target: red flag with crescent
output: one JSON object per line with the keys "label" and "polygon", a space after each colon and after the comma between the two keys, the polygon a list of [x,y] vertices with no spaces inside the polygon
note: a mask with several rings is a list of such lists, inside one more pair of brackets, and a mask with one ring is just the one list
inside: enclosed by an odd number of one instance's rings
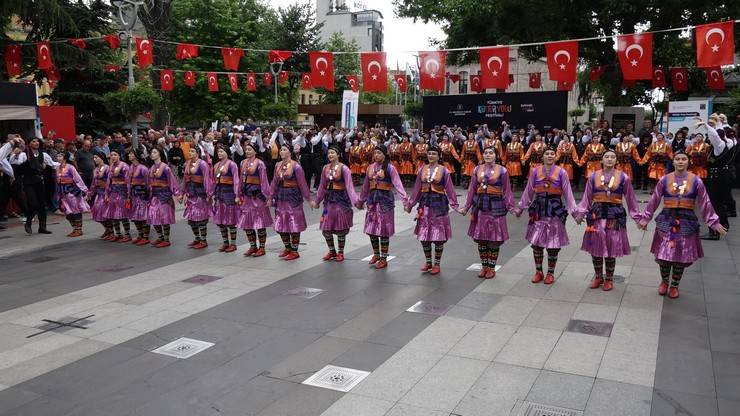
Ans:
{"label": "red flag with crescent", "polygon": [[120,44],[120,40],[118,36],[113,34],[109,34],[104,36],[105,41],[108,45],[110,49],[115,49],[119,48]]}
{"label": "red flag with crescent", "polygon": [[171,70],[164,69],[160,71],[160,82],[162,91],[172,91],[174,87],[174,72],[175,71]]}
{"label": "red flag with crescent", "polygon": [[506,89],[509,85],[508,75],[509,75],[509,47],[497,47],[495,48],[481,48],[479,51],[480,64],[481,70],[480,74],[481,78],[481,86],[485,89],[489,88],[494,89]]}
{"label": "red flag with crescent", "polygon": [[196,79],[197,77],[195,72],[193,71],[185,71],[185,72],[183,76],[183,81],[186,86],[190,87],[194,87],[196,83]]}
{"label": "red flag with crescent", "polygon": [[310,76],[313,87],[321,87],[326,89],[329,91],[334,91],[334,75],[333,54],[330,52],[309,52],[310,72]]}
{"label": "red flag with crescent", "polygon": [[388,77],[386,63],[386,52],[363,52],[360,57],[362,71],[363,91],[370,92],[382,92],[386,91],[388,87],[387,82]]}
{"label": "red flag with crescent", "polygon": [[228,48],[224,47],[226,48],[221,48],[225,69],[230,70],[238,71],[239,63],[241,58],[244,54],[244,50],[239,48]]}
{"label": "red flag with crescent", "polygon": [[652,88],[663,88],[667,87],[667,80],[665,68],[661,67],[653,67],[652,84]]}
{"label": "red flag with crescent", "polygon": [[263,84],[265,87],[269,87],[272,86],[273,82],[273,75],[269,72],[264,72],[262,78],[263,76]]}
{"label": "red flag with crescent", "polygon": [[21,45],[8,45],[5,49],[4,53],[6,68],[9,77],[19,76],[21,73]]}
{"label": "red flag with crescent", "polygon": [[652,68],[653,34],[647,31],[646,33],[623,35],[618,36],[618,44],[617,53],[624,80],[639,80],[652,79]]}
{"label": "red flag with crescent", "polygon": [[227,76],[231,89],[233,92],[237,92],[239,90],[238,83],[238,75],[233,73],[228,73]]}
{"label": "red flag with crescent", "polygon": [[541,88],[541,73],[537,72],[538,73],[530,73],[529,76],[529,87],[533,89],[537,89]]}
{"label": "red flag with crescent", "polygon": [[358,76],[355,74],[351,74],[353,75],[348,75],[345,77],[347,82],[352,90],[354,92],[358,92]]}
{"label": "red flag with crescent", "polygon": [[551,81],[563,81],[575,83],[577,77],[576,70],[578,58],[578,41],[563,41],[561,42],[554,42],[545,44],[549,77]]}
{"label": "red flag with crescent", "polygon": [[290,75],[288,71],[280,71],[279,75],[278,76],[278,80],[280,85],[284,85],[288,80],[289,76]]}
{"label": "red flag with crescent", "polygon": [[105,64],[104,70],[105,72],[114,73],[120,71],[121,67],[120,65],[111,64],[107,64],[106,66]]}
{"label": "red flag with crescent", "polygon": [[713,68],[705,68],[705,73],[707,85],[707,88],[711,90],[725,90],[725,82],[723,73],[720,67],[715,67]]}
{"label": "red flag with crescent", "polygon": [[571,91],[573,87],[573,83],[572,83],[565,81],[557,81],[556,83],[557,87],[557,91]]}
{"label": "red flag with crescent", "polygon": [[688,90],[688,75],[686,67],[679,67],[675,68],[670,68],[673,89],[678,92],[684,92]]}
{"label": "red flag with crescent", "polygon": [[179,60],[194,58],[199,56],[199,49],[198,45],[192,44],[182,43],[177,44],[176,59]]}
{"label": "red flag with crescent", "polygon": [[36,43],[37,51],[38,65],[38,69],[50,69],[53,65],[50,48],[50,41],[42,41]]}
{"label": "red flag with crescent", "polygon": [[420,72],[420,88],[424,90],[429,90],[443,92],[445,88],[446,51],[424,51],[419,52]]}
{"label": "red flag with crescent", "polygon": [[207,75],[208,90],[211,92],[215,92],[219,91],[218,78],[216,73],[214,72],[208,72]]}
{"label": "red flag with crescent", "polygon": [[80,49],[86,49],[86,45],[87,47],[85,40],[81,38],[76,38],[78,39],[69,39],[69,43],[74,46],[78,47]]}
{"label": "red flag with crescent", "polygon": [[479,75],[471,75],[470,77],[470,81],[471,91],[474,92],[481,92],[485,90],[481,87],[481,76]]}
{"label": "red flag with crescent", "polygon": [[301,76],[301,88],[306,89],[311,89],[312,87],[312,81],[311,77],[309,73],[303,73]]}
{"label": "red flag with crescent", "polygon": [[56,66],[51,66],[51,67],[45,70],[46,77],[49,82],[56,82],[61,80],[61,76]]}
{"label": "red flag with crescent", "polygon": [[732,65],[734,62],[735,46],[734,37],[734,21],[727,21],[725,22],[701,25],[696,26],[695,38],[696,42],[697,66],[701,68],[715,67],[725,65]]}
{"label": "red flag with crescent", "polygon": [[247,91],[251,92],[255,92],[257,88],[257,84],[256,77],[255,73],[251,72],[247,74]]}
{"label": "red flag with crescent", "polygon": [[396,84],[401,92],[406,92],[407,86],[406,74],[404,73],[398,73],[394,75],[394,80]]}
{"label": "red flag with crescent", "polygon": [[153,63],[153,52],[151,40],[138,37],[136,37],[135,42],[137,51],[138,65],[141,69]]}
{"label": "red flag with crescent", "polygon": [[271,50],[268,54],[268,59],[269,63],[283,62],[290,58],[292,56],[292,52],[288,51],[275,50]]}

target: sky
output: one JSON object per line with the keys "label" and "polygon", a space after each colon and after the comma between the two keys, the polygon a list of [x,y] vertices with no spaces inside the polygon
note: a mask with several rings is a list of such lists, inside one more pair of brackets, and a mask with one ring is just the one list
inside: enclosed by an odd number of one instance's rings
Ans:
{"label": "sky", "polygon": [[[383,16],[384,34],[384,49],[387,53],[386,61],[389,69],[395,69],[397,61],[402,70],[406,61],[411,65],[416,65],[416,58],[410,54],[402,51],[420,51],[437,49],[430,44],[429,39],[445,39],[445,34],[439,26],[431,23],[425,24],[419,21],[415,22],[408,18],[400,18],[395,15],[392,0],[361,0],[367,7],[381,12]],[[275,7],[284,7],[297,2],[295,0],[270,0],[269,4]],[[351,6],[356,0],[347,0],[347,4]],[[315,8],[316,1],[310,0]]]}

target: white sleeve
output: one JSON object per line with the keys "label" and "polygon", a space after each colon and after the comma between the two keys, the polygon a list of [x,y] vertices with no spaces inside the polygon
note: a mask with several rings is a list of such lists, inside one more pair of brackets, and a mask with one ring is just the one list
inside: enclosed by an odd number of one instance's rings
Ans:
{"label": "white sleeve", "polygon": [[9,156],[12,151],[12,145],[10,142],[6,142],[1,148],[0,146],[0,160],[4,160]]}
{"label": "white sleeve", "polygon": [[231,145],[230,148],[231,153],[233,154],[235,153],[241,155],[239,156],[243,156],[244,155],[244,151],[239,141],[237,141]]}
{"label": "white sleeve", "polygon": [[44,163],[54,168],[58,167],[60,164],[52,159],[50,155],[44,152],[43,153]]}
{"label": "white sleeve", "polygon": [[215,155],[214,154],[214,150],[215,150],[214,146],[212,142],[203,142],[203,144],[206,150],[209,154],[211,156]]}
{"label": "white sleeve", "polygon": [[22,152],[18,154],[14,154],[10,155],[9,160],[12,165],[20,165],[26,161],[27,157],[25,152]]}
{"label": "white sleeve", "polygon": [[324,136],[319,133],[310,139],[312,145],[316,145],[320,142],[322,141],[323,137]]}
{"label": "white sleeve", "polygon": [[721,139],[718,134],[716,129],[710,126],[705,125],[707,131],[706,132],[709,139],[713,147],[713,152],[715,156],[720,155],[725,149],[729,145],[726,141]]}

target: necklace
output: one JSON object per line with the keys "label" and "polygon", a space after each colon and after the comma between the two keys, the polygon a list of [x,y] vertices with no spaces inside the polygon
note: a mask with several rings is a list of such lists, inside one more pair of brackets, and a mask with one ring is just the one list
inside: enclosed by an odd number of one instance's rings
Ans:
{"label": "necklace", "polygon": [[337,176],[337,172],[339,167],[339,163],[332,165],[331,167],[330,165],[329,172],[329,181],[333,181],[336,176]]}
{"label": "necklace", "polygon": [[684,196],[687,186],[687,180],[685,179],[682,180],[680,186],[678,182],[681,179],[676,178],[676,175],[674,175],[674,181],[672,185],[673,187],[674,192],[678,192],[679,197],[680,196]]}
{"label": "necklace", "polygon": [[432,182],[434,178],[436,178],[438,170],[439,170],[439,166],[440,165],[436,164],[435,165],[433,172],[430,165],[428,168],[427,167],[429,173],[428,174],[427,178],[427,182],[430,183]]}

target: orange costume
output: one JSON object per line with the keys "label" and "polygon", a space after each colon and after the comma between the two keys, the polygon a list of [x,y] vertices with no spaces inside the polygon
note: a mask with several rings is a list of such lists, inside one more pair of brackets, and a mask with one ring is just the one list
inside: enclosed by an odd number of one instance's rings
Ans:
{"label": "orange costume", "polygon": [[578,164],[580,167],[580,162],[574,145],[572,143],[563,141],[558,146],[556,153],[556,159],[561,167],[567,172],[569,178],[574,178],[573,173],[573,163]]}
{"label": "orange costume", "polygon": [[415,165],[414,175],[421,167],[425,166],[428,162],[427,153],[429,146],[427,143],[419,143],[415,145],[415,160],[416,166]]}
{"label": "orange costume", "polygon": [[605,146],[599,142],[594,140],[588,144],[581,158],[579,165],[582,166],[586,163],[586,168],[584,174],[585,178],[590,178],[591,174],[601,169],[602,167],[601,163],[603,155],[606,150]]}
{"label": "orange costume", "polygon": [[650,145],[645,155],[640,164],[644,164],[649,162],[648,173],[648,178],[658,181],[667,173],[667,163],[672,157],[672,150],[670,145],[663,140],[660,140]]}
{"label": "orange costume", "polygon": [[532,143],[523,158],[523,162],[529,161],[529,174],[532,174],[537,167],[543,165],[543,155],[548,146],[542,141]]}
{"label": "orange costume", "polygon": [[400,168],[398,171],[400,175],[414,175],[416,171],[414,167],[415,151],[414,146],[411,142],[407,142],[399,144]]}
{"label": "orange costume", "polygon": [[399,148],[400,144],[396,143],[391,143],[388,147],[388,154],[390,163],[395,167],[397,172],[400,172],[400,157]]}
{"label": "orange costume", "polygon": [[374,162],[374,153],[375,145],[371,142],[370,142],[361,147],[362,168],[361,170],[364,175],[369,165]]}
{"label": "orange costume", "polygon": [[510,177],[517,177],[522,175],[522,165],[521,161],[523,157],[523,145],[519,142],[512,142],[507,145],[505,154],[503,156],[503,160]]}
{"label": "orange costume", "polygon": [[473,139],[467,139],[463,144],[462,155],[463,175],[468,177],[472,176],[473,171],[480,162],[482,158],[477,142]]}
{"label": "orange costume", "polygon": [[349,150],[349,161],[351,173],[354,175],[361,175],[365,172],[362,167],[362,150],[361,146],[357,145],[352,145]]}
{"label": "orange costume", "polygon": [[442,142],[438,145],[441,155],[441,160],[446,168],[450,174],[454,174],[455,172],[453,163],[453,159],[459,162],[460,158],[455,149],[453,144],[448,141]]}
{"label": "orange costume", "polygon": [[621,142],[616,145],[615,151],[617,156],[617,162],[616,169],[623,171],[632,181],[633,177],[632,166],[632,161],[640,161],[640,157],[637,151],[637,147],[633,143],[627,142]]}
{"label": "orange costume", "polygon": [[685,149],[690,161],[689,171],[693,173],[702,179],[706,178],[708,174],[707,165],[708,167],[708,159],[712,148],[711,144],[703,142],[693,143]]}

